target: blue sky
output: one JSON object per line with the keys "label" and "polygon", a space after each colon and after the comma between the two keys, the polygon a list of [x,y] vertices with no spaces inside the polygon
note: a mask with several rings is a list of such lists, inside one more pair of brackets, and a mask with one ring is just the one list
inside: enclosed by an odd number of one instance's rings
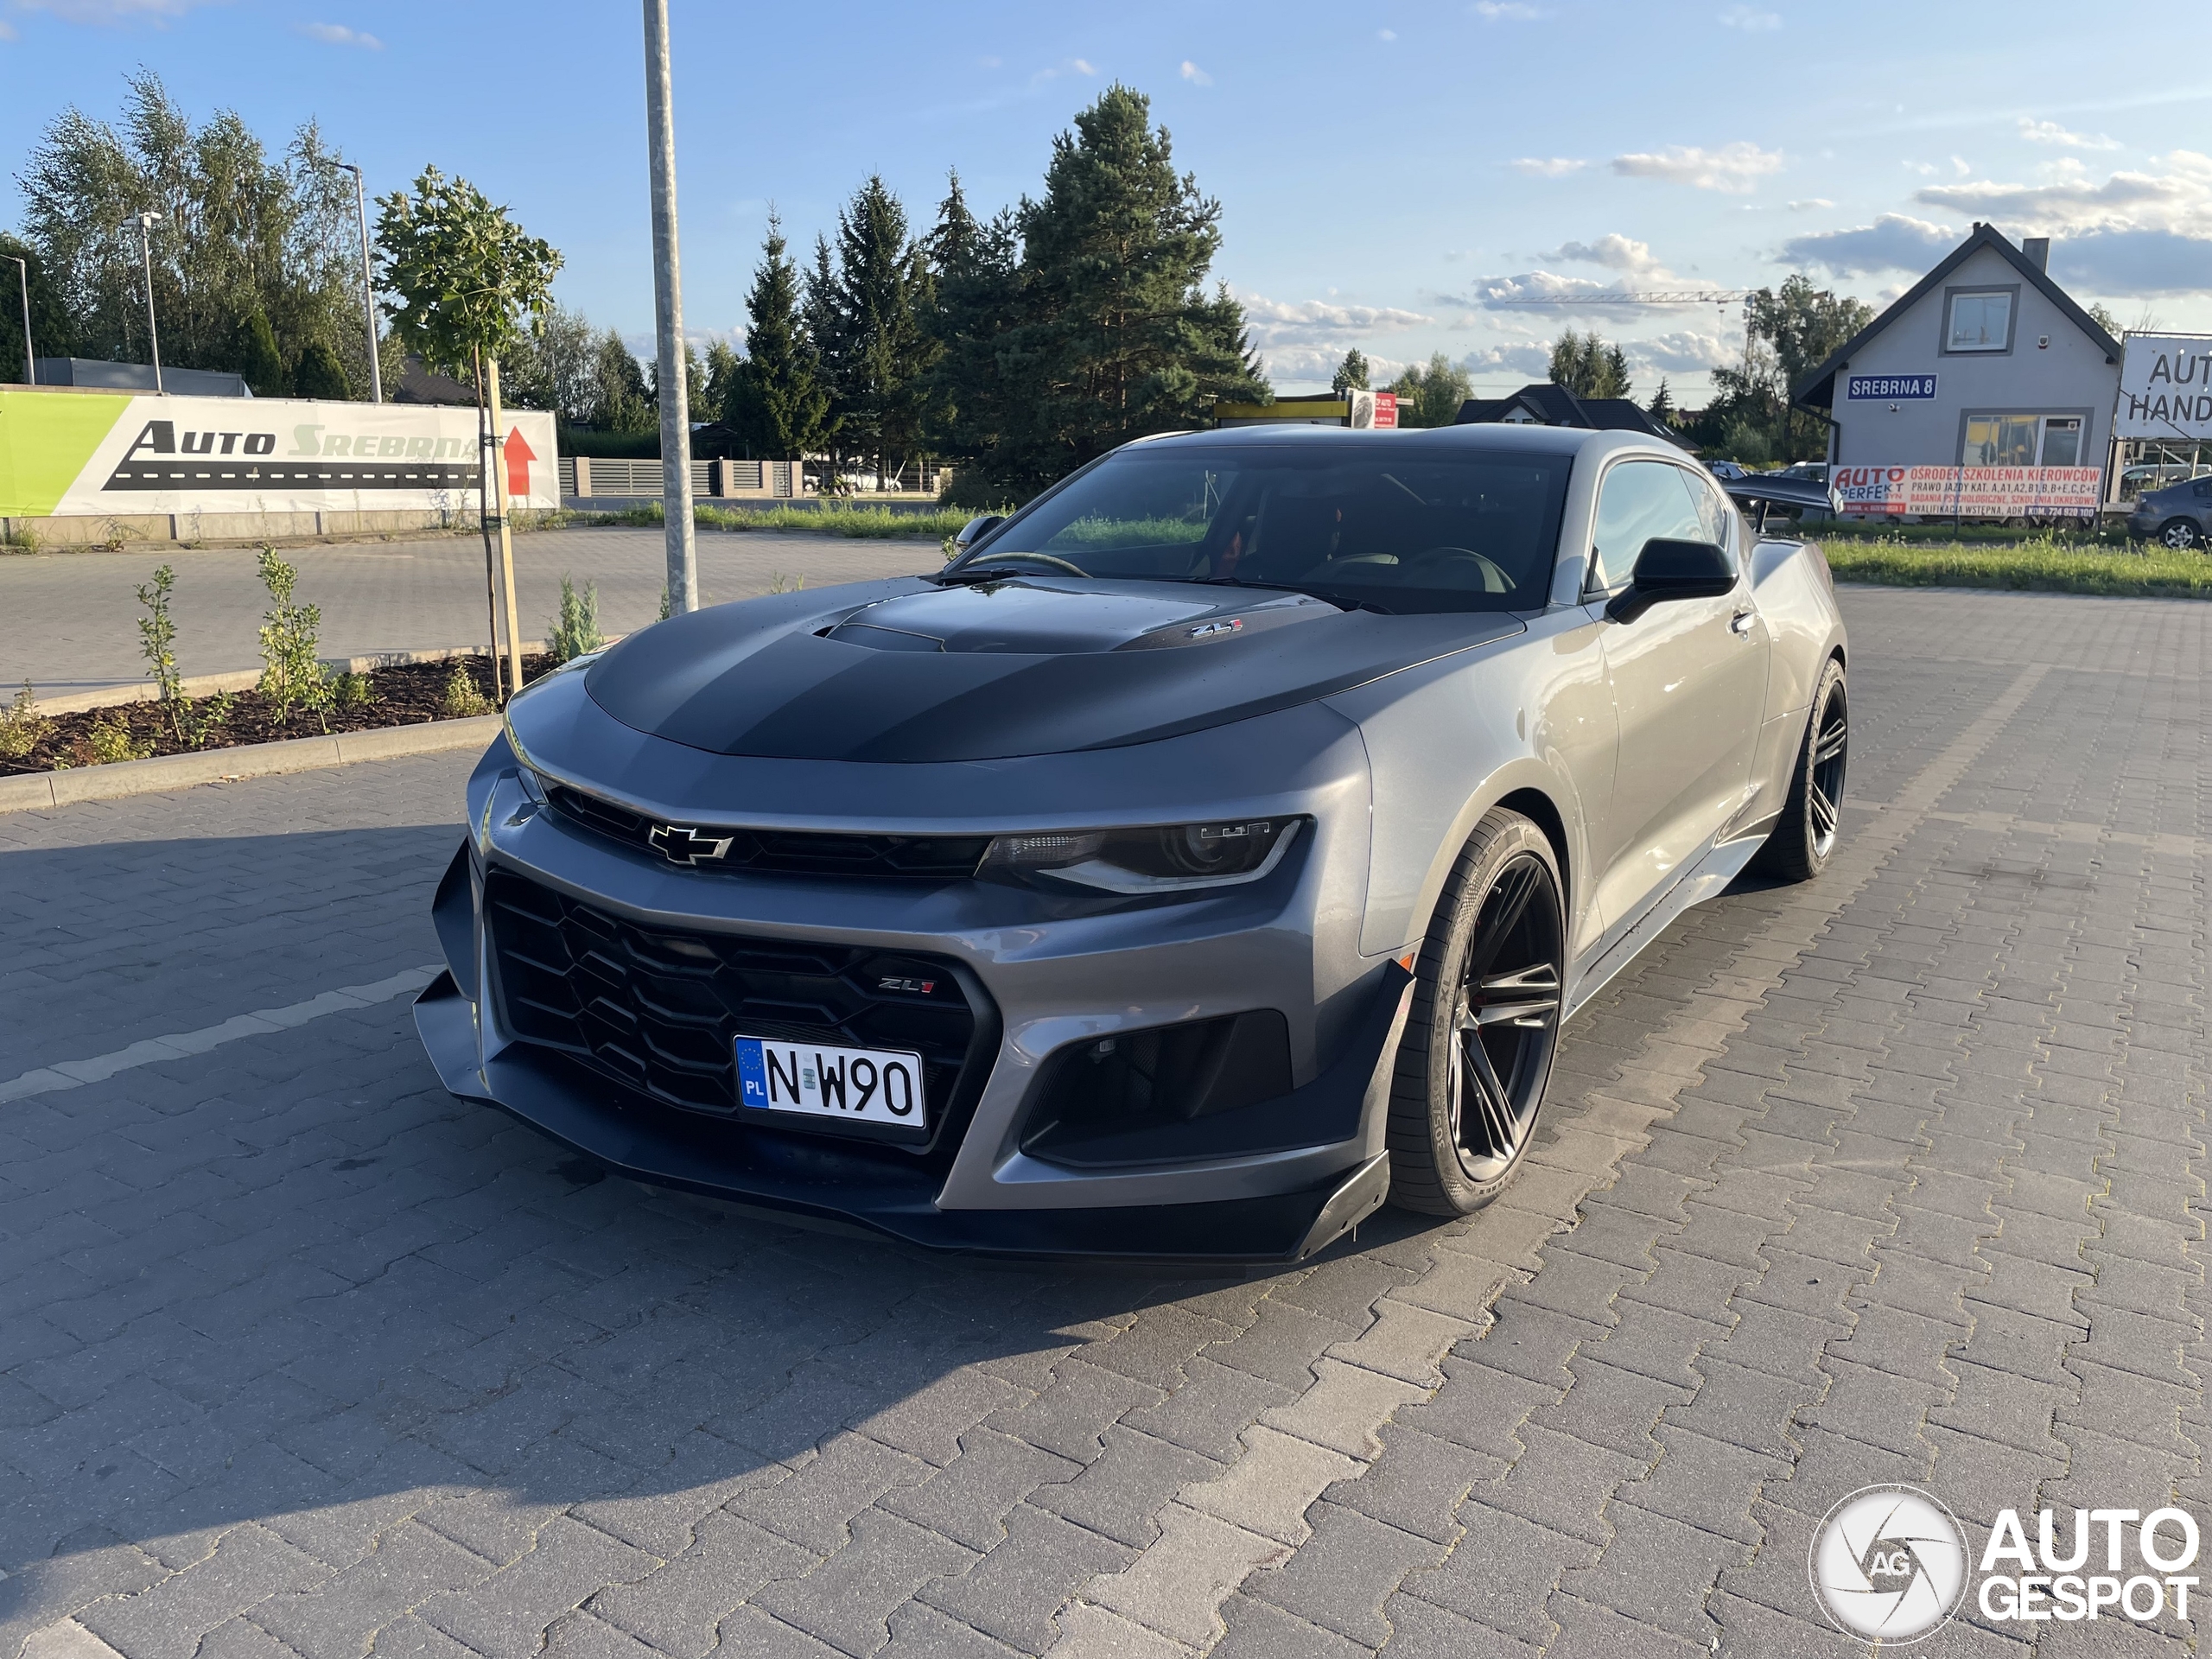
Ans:
{"label": "blue sky", "polygon": [[[1224,207],[1221,276],[1245,302],[1278,386],[1313,385],[1349,344],[1389,365],[1443,350],[1493,391],[1528,379],[1560,327],[1593,325],[1629,344],[1640,396],[1664,372],[1693,402],[1742,342],[1737,308],[1528,308],[1499,300],[1597,289],[1763,286],[1797,269],[1877,303],[1904,288],[1979,219],[2056,238],[2052,270],[2080,299],[2103,298],[2125,322],[2212,329],[2212,13],[2200,0],[2139,0],[2118,27],[2078,4],[1856,3],[1484,0],[1444,4],[1181,3],[748,6],[673,3],[686,323],[696,333],[735,331],[770,202],[804,247],[865,175],[879,170],[924,220],[957,166],[980,210],[1036,190],[1053,134],[1114,79],[1148,92],[1179,159]],[[566,254],[559,296],[645,344],[652,322],[639,13],[634,5],[156,0],[0,0],[0,226],[21,215],[15,173],[46,123],[68,104],[110,118],[131,68],[156,68],[196,118],[227,105],[273,143],[308,116],[385,191],[430,162],[470,177]]]}

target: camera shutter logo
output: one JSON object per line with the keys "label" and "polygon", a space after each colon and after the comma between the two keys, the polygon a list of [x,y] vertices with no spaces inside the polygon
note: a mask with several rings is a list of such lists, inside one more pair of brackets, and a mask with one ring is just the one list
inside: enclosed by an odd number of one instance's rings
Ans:
{"label": "camera shutter logo", "polygon": [[1831,1621],[1846,1634],[1890,1643],[1910,1642],[1932,1633],[1949,1620],[1964,1596],[1968,1551],[1962,1529],[1945,1505],[1918,1489],[1899,1484],[1863,1488],[1836,1503],[1817,1528],[1809,1554],[1808,1573],[1815,1595]]}

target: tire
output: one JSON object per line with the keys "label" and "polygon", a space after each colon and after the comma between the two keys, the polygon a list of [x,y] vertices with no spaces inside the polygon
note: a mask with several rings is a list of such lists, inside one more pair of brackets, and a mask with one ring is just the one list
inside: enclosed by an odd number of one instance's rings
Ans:
{"label": "tire", "polygon": [[1847,694],[1842,664],[1831,658],[1819,678],[1782,814],[1754,861],[1754,868],[1785,881],[1802,882],[1819,875],[1829,861],[1840,834],[1840,813],[1847,772],[1849,734]]}
{"label": "tire", "polygon": [[1565,960],[1564,890],[1554,851],[1544,833],[1526,817],[1500,809],[1485,815],[1454,863],[1418,957],[1411,1006],[1395,1061],[1386,1138],[1391,1167],[1391,1200],[1401,1207],[1431,1215],[1464,1216],[1503,1192],[1524,1160],[1556,1050]]}
{"label": "tire", "polygon": [[2158,538],[2165,548],[2176,550],[2195,550],[2203,547],[2205,538],[2202,531],[2195,521],[2187,518],[2177,517],[2168,521],[2158,529]]}

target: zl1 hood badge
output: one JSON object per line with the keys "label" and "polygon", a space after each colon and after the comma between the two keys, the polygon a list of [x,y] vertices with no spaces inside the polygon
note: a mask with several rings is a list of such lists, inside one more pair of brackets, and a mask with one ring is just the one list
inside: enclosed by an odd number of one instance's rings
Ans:
{"label": "zl1 hood badge", "polygon": [[702,834],[697,829],[682,825],[658,824],[652,829],[647,838],[651,845],[662,852],[673,863],[691,867],[702,860],[721,860],[727,855],[734,837],[716,837]]}
{"label": "zl1 hood badge", "polygon": [[1194,639],[1215,637],[1241,631],[1242,626],[1241,619],[1228,619],[1205,623],[1189,629],[1189,636]]}

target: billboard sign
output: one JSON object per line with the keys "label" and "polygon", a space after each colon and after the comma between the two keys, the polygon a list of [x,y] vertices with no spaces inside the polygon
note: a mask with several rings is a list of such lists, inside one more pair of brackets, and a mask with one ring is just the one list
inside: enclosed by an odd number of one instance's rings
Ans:
{"label": "billboard sign", "polygon": [[2099,507],[2101,473],[2099,467],[1942,467],[1839,466],[1831,470],[1830,481],[1847,515],[1983,518],[2094,516]]}
{"label": "billboard sign", "polygon": [[[479,474],[477,411],[444,406],[128,395],[13,390],[0,392],[0,516],[40,516],[405,511],[475,511]],[[531,411],[503,411],[511,499],[518,507],[558,508],[559,500],[553,416]]]}
{"label": "billboard sign", "polygon": [[1853,401],[1928,401],[1936,398],[1937,378],[1935,373],[1847,375],[1846,378],[1846,398]]}
{"label": "billboard sign", "polygon": [[2125,340],[2113,436],[2123,440],[2212,441],[2212,336],[2131,333]]}

